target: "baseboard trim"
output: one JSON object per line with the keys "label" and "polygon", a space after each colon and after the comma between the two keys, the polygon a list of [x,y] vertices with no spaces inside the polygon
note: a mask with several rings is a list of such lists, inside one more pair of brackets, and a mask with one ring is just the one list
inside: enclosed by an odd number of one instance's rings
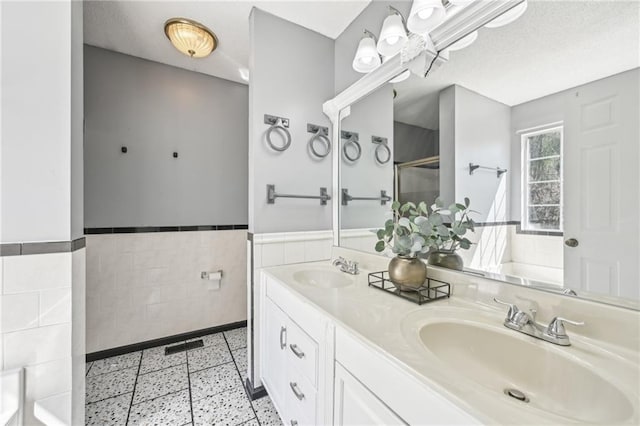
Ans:
{"label": "baseboard trim", "polygon": [[111,357],[125,354],[163,345],[167,345],[199,337],[210,334],[226,331],[238,328],[246,327],[248,321],[240,321],[231,323],[184,333],[160,338],[141,342],[86,354],[86,362],[91,362]]}
{"label": "baseboard trim", "polygon": [[258,399],[267,395],[267,392],[263,385],[256,388],[254,388],[252,382],[247,378],[245,382],[245,390],[250,400],[254,400]]}

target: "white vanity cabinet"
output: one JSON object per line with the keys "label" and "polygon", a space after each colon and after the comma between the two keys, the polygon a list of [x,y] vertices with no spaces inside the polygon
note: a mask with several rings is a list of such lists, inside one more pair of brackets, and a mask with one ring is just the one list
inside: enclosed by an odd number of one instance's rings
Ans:
{"label": "white vanity cabinet", "polygon": [[266,278],[263,299],[263,331],[262,338],[263,356],[261,368],[263,383],[285,424],[293,426],[325,424],[323,409],[326,405],[319,390],[325,389],[324,380],[319,380],[319,373],[324,369],[320,362],[320,343],[324,340],[325,325],[329,323],[285,289],[276,281]]}
{"label": "white vanity cabinet", "polygon": [[395,361],[387,354],[352,330],[348,329],[284,284],[268,275],[261,274],[262,325],[261,330],[262,352],[261,363],[262,381],[284,423],[288,426],[317,425],[330,425],[347,426],[380,424],[389,425],[412,425],[479,424],[476,420],[418,378],[415,374]]}

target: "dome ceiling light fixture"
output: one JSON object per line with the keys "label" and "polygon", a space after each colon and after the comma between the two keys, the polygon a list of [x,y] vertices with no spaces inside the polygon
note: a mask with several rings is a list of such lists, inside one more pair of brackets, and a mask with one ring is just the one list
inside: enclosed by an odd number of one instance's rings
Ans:
{"label": "dome ceiling light fixture", "polygon": [[219,43],[215,34],[205,26],[195,21],[185,18],[172,18],[167,20],[164,26],[164,32],[175,48],[184,54],[193,58],[204,58],[213,52],[217,47]]}

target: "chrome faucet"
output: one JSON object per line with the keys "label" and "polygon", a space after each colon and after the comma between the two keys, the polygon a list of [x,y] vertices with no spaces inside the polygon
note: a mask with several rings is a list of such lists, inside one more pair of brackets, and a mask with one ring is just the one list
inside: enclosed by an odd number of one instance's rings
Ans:
{"label": "chrome faucet", "polygon": [[536,321],[536,315],[537,311],[533,309],[530,310],[531,314],[525,312],[521,310],[514,304],[509,303],[493,298],[495,302],[509,307],[506,317],[504,321],[504,326],[511,329],[557,345],[567,346],[571,345],[569,338],[564,327],[564,322],[576,326],[582,326],[585,322],[578,322],[555,316],[548,326],[539,325]]}
{"label": "chrome faucet", "polygon": [[338,257],[337,259],[332,262],[333,265],[338,267],[342,272],[348,273],[353,275],[357,275],[359,273],[358,262],[354,261],[348,261],[342,257]]}

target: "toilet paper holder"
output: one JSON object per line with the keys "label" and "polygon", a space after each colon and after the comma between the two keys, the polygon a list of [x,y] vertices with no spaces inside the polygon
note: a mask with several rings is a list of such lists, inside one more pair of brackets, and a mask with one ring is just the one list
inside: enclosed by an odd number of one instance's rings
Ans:
{"label": "toilet paper holder", "polygon": [[207,280],[211,280],[215,281],[217,280],[221,280],[223,276],[223,270],[218,270],[216,271],[205,271],[201,272],[201,278]]}
{"label": "toilet paper holder", "polygon": [[219,290],[221,282],[223,275],[223,270],[218,270],[216,271],[205,271],[201,272],[201,279],[206,280],[207,282],[205,287],[209,290]]}

